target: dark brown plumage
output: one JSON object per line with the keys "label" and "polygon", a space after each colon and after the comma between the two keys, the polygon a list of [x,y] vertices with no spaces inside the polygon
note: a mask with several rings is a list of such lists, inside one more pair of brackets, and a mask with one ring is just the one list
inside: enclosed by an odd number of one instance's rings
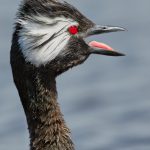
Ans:
{"label": "dark brown plumage", "polygon": [[[91,35],[103,33],[107,32],[122,31],[122,28],[112,27],[98,27],[91,21],[84,16],[75,8],[68,3],[56,0],[29,0],[21,4],[18,14],[12,41],[11,54],[11,65],[15,84],[18,90],[21,101],[26,115],[30,137],[30,150],[74,150],[74,146],[72,141],[70,137],[70,131],[66,125],[61,112],[59,106],[57,102],[56,77],[70,68],[71,68],[84,62],[88,57],[92,53],[96,53],[108,55],[113,55],[118,56],[122,54],[113,51],[109,51],[104,49],[91,47],[84,41],[84,38]],[[79,33],[76,35],[69,35],[68,30],[64,30],[64,27],[56,32],[51,36],[47,38],[49,36],[49,32],[44,34],[45,33],[40,32],[41,27],[43,32],[48,31],[43,29],[50,29],[54,26],[56,27],[54,29],[64,24],[66,25],[74,23],[78,24],[79,29]],[[62,49],[58,49],[58,43],[56,49],[51,49],[51,45],[49,45],[47,44],[53,40],[55,42],[60,39],[61,34],[62,34],[69,36],[69,39],[67,43]],[[55,51],[61,50],[52,60],[44,62],[43,58],[49,57],[50,58],[52,57],[50,51]],[[30,53],[35,60],[37,55],[41,61],[38,65],[36,62],[31,60]],[[43,53],[40,53],[41,50],[48,45],[48,49],[43,50]],[[40,57],[44,52],[44,57]],[[64,31],[62,33],[58,34],[60,31]],[[64,22],[59,24],[62,20]],[[64,23],[69,21],[71,22],[67,23]],[[65,41],[63,39],[62,43]],[[30,51],[27,53],[25,52]]]}

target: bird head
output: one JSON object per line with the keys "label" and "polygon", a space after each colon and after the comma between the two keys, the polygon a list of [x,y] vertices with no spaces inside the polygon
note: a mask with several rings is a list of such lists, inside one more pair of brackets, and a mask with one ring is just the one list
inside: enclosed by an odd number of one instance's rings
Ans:
{"label": "bird head", "polygon": [[85,39],[86,38],[93,35],[112,32],[120,31],[124,31],[124,29],[120,27],[107,26],[103,26],[97,25],[83,15],[74,7],[66,2],[57,0],[31,0],[33,1],[28,0],[23,3],[20,8],[17,18],[16,27],[17,25],[18,42],[19,48],[26,63],[33,65],[37,68],[44,67],[49,68],[57,74],[61,73],[72,67],[82,63],[87,59],[90,54],[97,54],[113,56],[123,56],[123,54],[115,51],[107,45],[99,42],[94,41],[87,43]]}

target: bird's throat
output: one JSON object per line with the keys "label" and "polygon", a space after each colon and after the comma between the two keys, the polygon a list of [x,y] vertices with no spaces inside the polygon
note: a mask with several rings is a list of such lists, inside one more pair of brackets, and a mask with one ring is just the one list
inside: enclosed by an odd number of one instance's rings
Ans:
{"label": "bird's throat", "polygon": [[74,150],[74,147],[70,137],[70,132],[64,121],[60,108],[57,102],[57,95],[55,78],[53,76],[46,72],[41,72],[37,71],[39,72],[34,72],[34,75],[25,77],[27,78],[26,79],[19,82],[25,82],[21,85],[27,85],[24,87],[24,91],[22,94],[20,91],[20,96],[23,104],[27,119],[30,137],[30,144],[31,150],[67,150]]}

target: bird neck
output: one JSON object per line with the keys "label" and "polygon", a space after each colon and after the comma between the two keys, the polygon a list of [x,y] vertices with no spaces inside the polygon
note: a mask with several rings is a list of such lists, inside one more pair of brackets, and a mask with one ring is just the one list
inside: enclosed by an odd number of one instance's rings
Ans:
{"label": "bird neck", "polygon": [[36,75],[29,76],[25,84],[26,84],[26,95],[22,96],[28,98],[22,99],[22,101],[26,115],[27,119],[30,137],[30,144],[31,150],[74,150],[73,142],[71,140],[70,135],[70,131],[66,125],[64,119],[57,101],[56,81],[54,76],[46,72],[38,72],[33,74],[35,74]]}

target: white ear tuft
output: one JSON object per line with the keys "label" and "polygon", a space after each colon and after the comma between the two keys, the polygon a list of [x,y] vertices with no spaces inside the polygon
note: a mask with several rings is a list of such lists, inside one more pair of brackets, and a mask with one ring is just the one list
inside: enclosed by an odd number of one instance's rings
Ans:
{"label": "white ear tuft", "polygon": [[64,49],[68,42],[71,36],[68,31],[69,26],[77,25],[78,27],[78,23],[76,21],[64,17],[50,18],[43,16],[38,15],[40,16],[34,16],[30,17],[29,16],[27,20],[19,19],[16,21],[21,25],[22,29],[19,32],[19,40],[18,40],[20,47],[26,61],[31,63],[37,67],[41,66],[39,65],[44,65],[55,59],[58,54]]}

